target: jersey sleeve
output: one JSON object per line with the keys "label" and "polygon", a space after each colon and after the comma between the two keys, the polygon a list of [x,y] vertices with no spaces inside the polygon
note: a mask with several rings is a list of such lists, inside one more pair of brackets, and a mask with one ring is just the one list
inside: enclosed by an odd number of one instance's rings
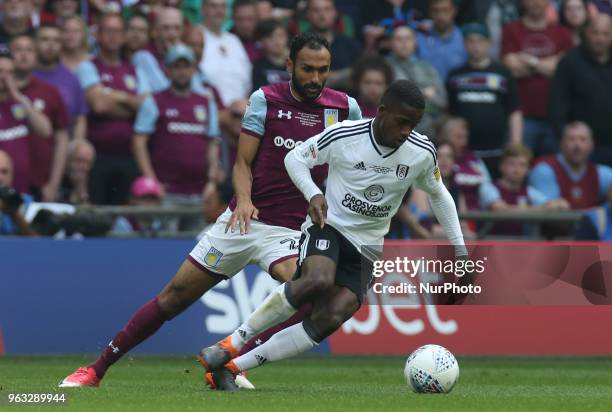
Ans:
{"label": "jersey sleeve", "polygon": [[155,126],[159,115],[159,111],[156,103],[153,97],[149,95],[145,99],[142,104],[137,114],[134,126],[135,133],[141,134],[148,135],[152,134],[155,130]]}
{"label": "jersey sleeve", "polygon": [[360,120],[362,119],[362,115],[361,110],[356,100],[352,97],[348,96],[348,120]]}
{"label": "jersey sleeve", "polygon": [[163,72],[158,63],[151,53],[145,50],[141,50],[134,54],[132,60],[132,64],[136,67],[137,76],[139,72],[140,74],[139,84],[141,79],[147,86],[149,90],[146,91],[154,93],[165,89],[169,86],[169,82],[166,76]]}
{"label": "jersey sleeve", "polygon": [[534,167],[528,178],[528,184],[542,193],[550,200],[557,199],[561,197],[560,189],[553,170],[547,163],[540,163]]}
{"label": "jersey sleeve", "polygon": [[92,62],[88,61],[84,61],[78,66],[77,71],[77,76],[82,89],[86,90],[101,83],[101,79],[98,71],[96,67]]}
{"label": "jersey sleeve", "polygon": [[219,119],[218,108],[213,96],[209,96],[208,103],[209,101],[208,108],[209,118],[208,133],[209,137],[217,138],[220,136]]}
{"label": "jersey sleeve", "polygon": [[488,209],[494,202],[498,201],[502,198],[498,189],[493,183],[489,182],[485,182],[480,185],[479,190],[479,202],[482,209]]}
{"label": "jersey sleeve", "polygon": [[548,201],[547,197],[543,193],[536,189],[528,186],[527,189],[528,198],[531,205],[538,206],[540,206],[544,204]]}
{"label": "jersey sleeve", "polygon": [[432,210],[435,216],[442,226],[450,243],[454,246],[455,256],[466,256],[467,252],[457,212],[454,201],[451,195],[443,184],[439,169],[433,156],[428,156],[428,160],[420,175],[415,181],[415,185],[420,189],[426,192],[428,195]]}
{"label": "jersey sleeve", "polygon": [[242,131],[247,134],[259,138],[263,137],[265,130],[265,123],[267,111],[267,103],[263,89],[259,89],[252,93],[249,100],[245,114],[242,121]]}
{"label": "jersey sleeve", "polygon": [[310,171],[314,166],[321,165],[329,162],[333,150],[334,132],[340,128],[343,123],[339,123],[330,127],[321,133],[310,138],[300,145],[296,147],[287,154],[284,161],[285,167],[291,179],[297,188],[301,191],[308,202],[316,195],[323,194],[320,188],[316,185],[311,176]]}
{"label": "jersey sleeve", "polygon": [[599,187],[600,196],[605,198],[608,190],[612,184],[612,170],[609,166],[603,165],[597,165],[597,170],[599,181],[600,189]]}

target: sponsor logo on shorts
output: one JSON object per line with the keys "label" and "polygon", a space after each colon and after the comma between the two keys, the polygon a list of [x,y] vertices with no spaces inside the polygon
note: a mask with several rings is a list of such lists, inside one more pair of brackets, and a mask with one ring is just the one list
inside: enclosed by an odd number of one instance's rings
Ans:
{"label": "sponsor logo on shorts", "polygon": [[366,201],[360,199],[349,193],[346,193],[342,203],[343,206],[350,210],[369,217],[385,218],[388,217],[390,212],[392,208],[390,205],[374,205]]}
{"label": "sponsor logo on shorts", "polygon": [[326,239],[317,239],[315,245],[316,248],[323,251],[329,249],[330,243],[330,241]]}
{"label": "sponsor logo on shorts", "polygon": [[296,239],[291,238],[287,238],[280,241],[280,243],[281,245],[287,243],[289,243],[289,248],[290,250],[294,250],[298,249],[298,240]]}
{"label": "sponsor logo on shorts", "polygon": [[211,247],[205,256],[204,261],[206,265],[213,268],[217,266],[219,262],[223,255],[223,253],[213,247]]}
{"label": "sponsor logo on shorts", "polygon": [[373,202],[377,202],[381,200],[384,194],[384,188],[380,185],[372,185],[365,189],[364,194],[365,197],[368,201]]}

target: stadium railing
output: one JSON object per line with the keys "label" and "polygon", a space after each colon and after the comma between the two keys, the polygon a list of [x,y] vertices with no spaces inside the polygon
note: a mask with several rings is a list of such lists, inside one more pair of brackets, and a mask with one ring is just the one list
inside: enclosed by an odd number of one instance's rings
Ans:
{"label": "stadium railing", "polygon": [[[478,222],[477,239],[493,238],[489,234],[495,223],[504,222],[521,222],[529,228],[526,238],[533,239],[541,239],[543,226],[551,224],[565,225],[566,233],[572,233],[582,218],[583,213],[578,211],[556,212],[544,211],[516,212],[471,211],[459,214],[461,220]],[[162,220],[183,217],[195,217],[202,216],[202,208],[197,206],[97,206],[93,207],[79,207],[77,211],[88,211],[99,215],[115,217],[121,216],[144,217],[144,216],[158,218]],[[200,231],[179,232],[169,231],[160,231],[155,233],[155,237],[177,237],[184,238],[195,237]],[[141,237],[140,233],[134,234],[111,234],[112,237]]]}

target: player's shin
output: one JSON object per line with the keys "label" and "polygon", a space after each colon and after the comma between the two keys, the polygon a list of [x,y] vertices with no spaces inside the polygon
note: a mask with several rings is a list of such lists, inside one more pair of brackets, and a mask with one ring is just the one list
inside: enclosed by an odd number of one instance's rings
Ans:
{"label": "player's shin", "polygon": [[134,347],[155,333],[167,319],[160,307],[156,297],[141,307],[133,316],[124,327],[110,342],[94,363],[88,366],[94,369],[98,378],[102,379],[108,368],[122,357],[126,353]]}
{"label": "player's shin", "polygon": [[235,330],[231,336],[231,341],[232,345],[236,350],[240,350],[250,339],[272,327],[288,319],[298,311],[292,306],[287,299],[285,292],[285,283],[276,288],[250,316],[246,321]]}
{"label": "player's shin", "polygon": [[252,369],[262,365],[267,362],[273,362],[293,357],[311,349],[320,343],[313,339],[307,331],[308,327],[304,325],[306,321],[287,328],[277,333],[273,336],[264,344],[237,358],[232,361],[235,366],[241,371]]}

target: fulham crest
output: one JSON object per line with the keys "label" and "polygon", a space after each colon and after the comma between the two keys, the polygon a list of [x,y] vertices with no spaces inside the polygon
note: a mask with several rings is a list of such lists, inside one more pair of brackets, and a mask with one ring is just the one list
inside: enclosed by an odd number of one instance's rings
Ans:
{"label": "fulham crest", "polygon": [[326,239],[317,239],[315,245],[316,248],[323,251],[328,249],[330,245],[330,241]]}

